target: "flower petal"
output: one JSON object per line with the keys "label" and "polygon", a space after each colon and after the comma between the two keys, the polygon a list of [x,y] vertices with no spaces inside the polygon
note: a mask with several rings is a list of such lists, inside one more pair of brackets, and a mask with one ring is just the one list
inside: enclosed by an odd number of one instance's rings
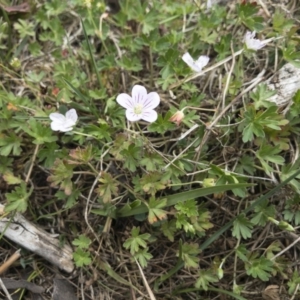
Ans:
{"label": "flower petal", "polygon": [[62,127],[62,124],[58,122],[53,121],[50,125],[52,130],[55,131],[60,131]]}
{"label": "flower petal", "polygon": [[197,65],[197,66],[200,70],[207,65],[210,59],[209,57],[205,55],[201,55],[198,59],[199,60],[195,61],[195,65]]}
{"label": "flower petal", "polygon": [[66,118],[65,117],[65,116],[59,113],[51,113],[49,116],[49,118],[53,121],[60,122],[64,122]]}
{"label": "flower petal", "polygon": [[133,109],[130,109],[126,110],[126,117],[129,121],[134,122],[140,120],[142,115],[138,115],[134,113]]}
{"label": "flower petal", "polygon": [[192,67],[194,64],[194,60],[188,52],[187,52],[182,56],[182,59],[188,66]]}
{"label": "flower petal", "polygon": [[147,92],[146,88],[140,85],[135,85],[132,90],[132,98],[135,104],[138,103],[143,103],[144,100],[147,96]]}
{"label": "flower petal", "polygon": [[74,130],[73,129],[72,125],[71,127],[64,126],[65,127],[63,127],[59,130],[62,132],[66,132]]}
{"label": "flower petal", "polygon": [[250,49],[254,50],[258,50],[265,46],[267,44],[262,41],[254,38],[256,34],[256,33],[254,30],[253,32],[247,31],[244,37],[244,43],[245,43],[247,48]]}
{"label": "flower petal", "polygon": [[144,100],[143,105],[143,110],[151,110],[155,108],[159,105],[160,101],[160,98],[157,92],[150,92],[146,97]]}
{"label": "flower petal", "polygon": [[149,110],[147,111],[143,111],[141,118],[141,119],[146,121],[150,123],[155,122],[157,120],[158,116],[156,111],[154,110]]}
{"label": "flower petal", "polygon": [[125,93],[121,93],[123,94],[118,95],[116,100],[120,106],[125,107],[123,108],[129,109],[134,107],[134,102],[131,96]]}
{"label": "flower petal", "polygon": [[75,109],[70,109],[70,110],[66,112],[66,118],[69,122],[70,119],[75,125],[76,121],[77,123],[78,117],[77,113]]}
{"label": "flower petal", "polygon": [[201,72],[202,69],[197,66],[197,65],[191,56],[187,51],[182,57],[182,58],[191,69],[196,72]]}
{"label": "flower petal", "polygon": [[65,124],[62,124],[62,128],[65,128],[72,127],[77,123],[72,120],[68,119],[63,123]]}

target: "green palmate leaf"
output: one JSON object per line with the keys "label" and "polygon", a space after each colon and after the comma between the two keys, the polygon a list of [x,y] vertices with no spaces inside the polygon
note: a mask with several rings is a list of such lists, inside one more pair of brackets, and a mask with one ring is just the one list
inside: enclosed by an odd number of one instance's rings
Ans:
{"label": "green palmate leaf", "polygon": [[5,156],[7,156],[12,153],[14,155],[19,155],[21,152],[21,145],[22,139],[13,133],[9,133],[9,135],[5,135],[1,134],[0,137],[0,155]]}
{"label": "green palmate leaf", "polygon": [[213,227],[214,226],[213,223],[210,222],[211,218],[210,212],[206,209],[204,208],[200,208],[198,212],[198,217],[193,217],[191,218],[191,222],[194,228],[199,232],[203,232]]}
{"label": "green palmate leaf", "polygon": [[117,61],[117,63],[119,67],[123,68],[128,71],[132,71],[137,72],[142,70],[143,68],[142,64],[141,63],[140,58],[136,56],[129,56],[123,55],[121,59]]}
{"label": "green palmate leaf", "polygon": [[298,285],[300,284],[300,276],[298,271],[296,269],[293,273],[292,277],[288,282],[288,288],[289,286],[288,292],[290,295],[294,294],[295,290],[298,289]]}
{"label": "green palmate leaf", "polygon": [[269,201],[267,200],[266,200],[261,203],[261,204],[256,206],[254,210],[255,212],[255,213],[251,221],[254,225],[265,226],[268,221],[269,216],[270,217],[274,218],[276,214],[276,210],[274,205],[269,205]]}
{"label": "green palmate leaf", "polygon": [[261,138],[265,137],[265,130],[268,128],[275,130],[281,130],[281,127],[288,124],[288,120],[284,119],[285,118],[281,115],[276,112],[278,110],[277,106],[271,106],[264,110],[257,111],[253,105],[249,105],[246,110],[244,114],[244,121],[239,125],[239,130],[243,129],[243,141],[246,142],[253,140],[254,135]]}
{"label": "green palmate leaf", "polygon": [[130,144],[132,145],[129,145],[128,149],[125,149],[120,152],[120,153],[124,158],[125,159],[124,163],[124,167],[129,169],[130,171],[135,172],[137,167],[138,164],[139,166],[140,154],[141,156],[140,151],[141,151],[140,147],[134,146],[136,145]]}
{"label": "green palmate leaf", "polygon": [[44,127],[41,122],[40,122],[33,118],[31,118],[28,123],[29,127],[24,126],[23,130],[29,135],[34,138],[34,139],[33,143],[38,145],[46,143],[50,143],[55,141],[57,140],[57,136],[53,136],[53,132],[50,127]]}
{"label": "green palmate leaf", "polygon": [[275,105],[273,102],[267,101],[269,98],[276,94],[276,91],[268,89],[266,84],[259,84],[255,91],[250,93],[250,96],[253,101],[254,99],[254,105],[255,109],[258,109],[262,107],[268,108]]}
{"label": "green palmate leaf", "polygon": [[158,169],[159,167],[159,166],[163,165],[163,158],[159,155],[156,153],[152,152],[150,153],[146,153],[142,159],[141,160],[141,165],[145,166],[148,172],[149,171],[154,171]]}
{"label": "green palmate leaf", "polygon": [[273,262],[266,258],[262,256],[261,257],[253,259],[249,258],[249,262],[245,264],[247,274],[250,275],[255,278],[258,278],[263,281],[268,281],[269,279],[272,275],[271,273],[273,269]]}
{"label": "green palmate leaf", "polygon": [[73,245],[78,247],[82,249],[84,249],[88,248],[91,243],[91,240],[87,237],[83,235],[81,235],[71,243],[73,244]]}
{"label": "green palmate leaf", "polygon": [[259,31],[263,29],[264,29],[264,20],[261,16],[257,16],[258,11],[258,7],[255,6],[251,3],[247,3],[243,2],[237,6],[237,12],[240,19],[242,23],[243,23],[252,31]]}
{"label": "green palmate leaf", "polygon": [[[210,165],[211,169],[210,173],[218,176],[217,185],[228,184],[241,183],[246,180],[245,179],[241,177],[238,178],[237,175],[234,174],[228,171],[226,171],[212,164]],[[234,194],[242,198],[244,198],[247,194],[247,192],[245,188],[243,189],[239,188],[241,189],[234,189],[232,190]]]}
{"label": "green palmate leaf", "polygon": [[283,35],[294,26],[294,20],[290,19],[287,19],[280,9],[276,8],[275,12],[273,15],[272,25],[273,23],[273,29]]}
{"label": "green palmate leaf", "polygon": [[176,210],[181,213],[186,215],[187,217],[198,216],[198,210],[196,201],[192,199],[190,199],[183,202],[180,202],[175,205]]}
{"label": "green palmate leaf", "polygon": [[79,197],[81,193],[80,190],[75,188],[76,189],[73,189],[70,195],[66,195],[63,191],[56,191],[58,192],[54,195],[58,198],[56,199],[65,200],[64,208],[68,209],[74,206]]}
{"label": "green palmate leaf", "polygon": [[40,162],[44,161],[44,165],[47,169],[48,168],[52,167],[54,163],[56,158],[62,158],[63,154],[62,152],[56,151],[60,148],[59,147],[55,142],[51,143],[46,143],[44,144],[42,149],[40,149],[37,156],[38,156]]}
{"label": "green palmate leaf", "polygon": [[295,46],[291,44],[287,48],[283,50],[283,53],[284,59],[293,64],[295,67],[300,68],[300,61],[299,63],[300,55],[300,51],[296,51],[298,50]]}
{"label": "green palmate leaf", "polygon": [[241,173],[242,174],[247,173],[251,175],[253,175],[255,170],[255,168],[253,164],[253,158],[247,155],[245,155],[241,157],[239,161],[239,165],[237,166],[236,171],[237,173]]}
{"label": "green palmate leaf", "polygon": [[299,225],[300,223],[300,198],[299,194],[295,194],[294,196],[290,196],[290,197],[291,198],[286,201],[285,209],[283,212],[285,221],[293,222],[295,225]]}
{"label": "green palmate leaf", "polygon": [[14,191],[5,194],[7,201],[7,205],[6,203],[5,210],[6,212],[10,212],[15,210],[19,212],[23,213],[26,211],[28,204],[28,199],[30,196],[33,190],[27,191],[27,189],[26,185],[23,181],[19,186],[14,189]]}
{"label": "green palmate leaf", "polygon": [[145,192],[152,195],[153,196],[155,195],[157,191],[162,190],[166,188],[167,181],[166,180],[162,180],[162,174],[159,172],[150,172],[152,173],[144,174],[140,180],[140,184],[144,192]]}
{"label": "green palmate leaf", "polygon": [[[280,176],[281,180],[285,180],[289,177],[296,173],[299,169],[300,165],[300,160],[299,158],[292,164],[283,165],[282,168]],[[299,175],[289,182],[289,183],[292,187],[294,189],[300,194],[300,185],[299,178],[300,180],[300,175]]]}
{"label": "green palmate leaf", "polygon": [[228,34],[222,35],[220,38],[220,42],[215,45],[214,46],[215,51],[219,54],[218,56],[219,60],[221,60],[229,56],[231,51],[230,47],[232,39],[232,34],[230,33]]}
{"label": "green palmate leaf", "polygon": [[128,148],[130,144],[131,143],[127,140],[127,136],[124,134],[117,134],[114,141],[113,140],[113,145],[110,149],[110,153],[117,159],[115,160],[123,160],[124,158],[124,157],[121,153],[121,151]]}
{"label": "green palmate leaf", "polygon": [[144,248],[148,247],[147,246],[147,241],[149,240],[150,236],[151,235],[146,233],[144,234],[139,234],[140,230],[140,228],[138,227],[133,227],[133,229],[131,231],[131,237],[126,240],[123,244],[124,248],[129,249],[131,254],[134,255],[139,251],[141,247]]}
{"label": "green palmate leaf", "polygon": [[212,273],[214,272],[210,270],[201,270],[198,272],[198,276],[199,276],[195,284],[196,289],[197,288],[201,288],[207,291],[208,290],[211,283],[214,283],[219,281],[219,280],[216,274]]}
{"label": "green palmate leaf", "polygon": [[167,217],[166,213],[167,212],[160,208],[164,208],[166,205],[167,199],[161,199],[157,200],[153,197],[151,197],[149,201],[148,208],[149,208],[148,219],[149,223],[151,224],[157,222],[158,220],[162,220],[166,218]]}
{"label": "green palmate leaf", "polygon": [[275,255],[274,251],[275,252],[279,252],[283,249],[281,249],[282,245],[280,241],[275,241],[269,245],[265,251],[266,255],[267,260],[268,259],[273,260],[273,259]]}
{"label": "green palmate leaf", "polygon": [[[244,114],[244,122],[241,124],[245,126],[243,130],[243,136],[242,138],[244,143],[249,142],[247,141],[252,141],[255,134],[258,137],[264,137],[265,135],[262,124],[258,123],[256,119],[256,112],[254,107],[250,106]],[[240,129],[243,126],[239,126]]]}
{"label": "green palmate leaf", "polygon": [[191,223],[190,219],[184,214],[180,213],[176,213],[176,228],[179,229],[183,228],[185,232],[193,233],[194,234],[195,232],[195,228]]}
{"label": "green palmate leaf", "polygon": [[11,172],[12,172],[11,169],[12,164],[13,160],[12,158],[8,158],[4,156],[1,156],[0,154],[0,173]]}
{"label": "green palmate leaf", "polygon": [[56,159],[52,170],[54,175],[50,175],[47,180],[50,182],[52,187],[60,186],[64,191],[66,195],[70,195],[72,192],[72,183],[71,179],[73,175],[73,170],[74,166],[70,165],[65,161],[58,159]]}
{"label": "green palmate leaf", "polygon": [[184,243],[181,248],[180,254],[180,258],[183,260],[185,268],[198,268],[199,266],[199,262],[200,260],[199,255],[201,251],[199,248],[199,245],[195,243]]}
{"label": "green palmate leaf", "polygon": [[84,127],[84,133],[91,135],[98,139],[104,139],[108,142],[110,142],[112,141],[110,132],[111,130],[110,126],[106,123],[103,123],[96,126],[97,125],[90,124]]}
{"label": "green palmate leaf", "polygon": [[256,153],[257,158],[258,158],[264,167],[266,164],[266,162],[271,162],[276,164],[280,164],[280,165],[284,164],[284,158],[281,156],[277,154],[281,152],[281,150],[278,146],[276,147],[267,144],[263,144],[259,150]]}
{"label": "green palmate leaf", "polygon": [[143,19],[143,26],[142,31],[144,34],[148,34],[157,27],[155,25],[158,19],[158,15],[156,11],[154,10],[152,10],[146,14]]}
{"label": "green palmate leaf", "polygon": [[158,115],[158,119],[153,123],[150,124],[148,128],[150,132],[155,132],[161,134],[165,133],[168,130],[174,129],[175,127],[175,125],[169,121],[169,118],[172,116],[170,115],[172,114],[168,113],[163,116],[162,115]]}
{"label": "green palmate leaf", "polygon": [[111,176],[111,174],[104,172],[103,172],[99,180],[100,184],[97,190],[96,190],[100,197],[102,197],[103,202],[106,203],[110,202],[112,198],[112,195],[117,195],[118,193],[118,185],[119,185],[118,181]]}
{"label": "green palmate leaf", "polygon": [[13,172],[7,171],[3,174],[3,178],[7,183],[7,184],[11,185],[12,184],[20,184],[24,181],[18,177],[14,176]]}
{"label": "green palmate leaf", "polygon": [[134,256],[139,262],[142,268],[147,267],[148,263],[149,260],[153,257],[151,253],[148,252],[149,248],[147,247],[144,249],[139,249],[134,255]]}
{"label": "green palmate leaf", "polygon": [[242,237],[245,239],[250,238],[252,234],[252,232],[253,224],[246,218],[245,214],[241,214],[237,216],[233,223],[233,228],[232,232],[233,236],[239,239]]}
{"label": "green palmate leaf", "polygon": [[84,251],[80,248],[78,248],[73,254],[73,258],[76,266],[79,267],[87,266],[90,265],[92,260],[91,261],[90,253]]}
{"label": "green palmate leaf", "polygon": [[202,41],[207,43],[210,44],[215,44],[219,36],[217,32],[212,30],[208,28],[203,28],[200,33],[201,39]]}
{"label": "green palmate leaf", "polygon": [[34,36],[35,34],[34,26],[33,23],[26,20],[19,19],[18,22],[19,23],[14,23],[14,27],[19,33],[21,38],[24,38],[28,36]]}
{"label": "green palmate leaf", "polygon": [[172,242],[174,242],[174,235],[176,231],[176,220],[172,219],[171,221],[167,221],[162,224],[162,231],[165,236]]}
{"label": "green palmate leaf", "polygon": [[85,148],[81,148],[79,147],[75,149],[71,150],[70,149],[69,155],[71,159],[68,162],[68,163],[73,164],[88,164],[93,158],[93,150],[92,145],[90,145]]}
{"label": "green palmate leaf", "polygon": [[242,261],[247,262],[248,260],[249,251],[247,250],[245,245],[244,244],[240,244],[236,249],[236,253],[237,255]]}

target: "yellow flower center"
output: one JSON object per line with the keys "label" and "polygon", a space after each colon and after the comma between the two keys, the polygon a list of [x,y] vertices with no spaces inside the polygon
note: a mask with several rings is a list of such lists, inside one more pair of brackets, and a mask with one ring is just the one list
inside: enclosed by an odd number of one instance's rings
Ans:
{"label": "yellow flower center", "polygon": [[136,115],[140,115],[142,112],[143,106],[141,104],[137,104],[134,108],[134,112]]}

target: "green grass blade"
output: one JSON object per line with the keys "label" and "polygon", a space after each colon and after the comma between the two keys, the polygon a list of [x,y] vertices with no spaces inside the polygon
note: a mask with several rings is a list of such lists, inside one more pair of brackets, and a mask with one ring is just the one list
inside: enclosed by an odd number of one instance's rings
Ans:
{"label": "green grass blade", "polygon": [[78,108],[83,111],[95,114],[98,118],[99,117],[97,108],[96,107],[93,103],[92,101],[91,101],[84,95],[75,87],[67,80],[64,77],[63,80],[68,86],[77,96],[77,97],[83,101],[86,107],[83,106],[78,104],[78,103],[73,102],[74,106],[74,108]]}
{"label": "green grass blade", "polygon": [[87,44],[90,57],[94,70],[96,74],[99,87],[101,87],[101,81],[99,73],[97,69],[97,67],[92,50],[92,48],[90,42],[88,38],[84,24],[84,23],[81,19],[81,22],[85,38]]}
{"label": "green grass blade", "polygon": [[[241,296],[229,291],[221,289],[211,287],[206,290],[211,291],[212,291],[216,292],[220,294],[224,294],[232,297],[238,300],[247,300],[247,299]],[[191,288],[186,288],[188,289],[178,290],[173,292],[173,295],[181,294],[184,293],[200,291],[204,291],[203,289]]]}
{"label": "green grass blade", "polygon": [[[181,202],[189,199],[193,199],[211,194],[215,193],[219,193],[237,188],[240,188],[253,186],[252,184],[244,183],[241,183],[237,184],[232,184],[216,186],[212,187],[195,189],[190,191],[178,193],[170,196],[167,196],[167,203],[165,207],[173,206],[179,202]],[[120,210],[116,211],[116,216],[121,217],[126,217],[130,216],[144,213],[148,212],[148,210],[147,206],[143,203],[141,203],[141,205],[130,210],[122,211]]]}

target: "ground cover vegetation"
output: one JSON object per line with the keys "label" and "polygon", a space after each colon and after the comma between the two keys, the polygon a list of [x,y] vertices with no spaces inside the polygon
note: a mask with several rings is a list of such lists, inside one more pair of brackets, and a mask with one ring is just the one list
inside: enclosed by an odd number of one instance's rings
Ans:
{"label": "ground cover vegetation", "polygon": [[[299,125],[300,93],[296,90],[287,102],[269,101],[280,92],[271,90],[264,81],[271,77],[275,85],[277,72],[288,63],[300,69],[299,18],[299,1],[238,1],[128,0],[112,1],[54,0],[22,2],[1,1],[0,28],[0,148],[1,202],[5,207],[1,217],[12,218],[19,213],[32,223],[57,237],[62,245],[71,244],[74,269],[72,273],[63,272],[43,258],[22,247],[21,256],[3,276],[16,279],[25,279],[46,289],[37,296],[26,289],[19,289],[18,299],[52,299],[57,275],[71,282],[75,299],[300,299],[299,250],[297,245],[300,219]],[[6,237],[4,229],[1,235],[1,263],[20,247]],[[2,297],[8,297],[8,293],[2,292]]]}

